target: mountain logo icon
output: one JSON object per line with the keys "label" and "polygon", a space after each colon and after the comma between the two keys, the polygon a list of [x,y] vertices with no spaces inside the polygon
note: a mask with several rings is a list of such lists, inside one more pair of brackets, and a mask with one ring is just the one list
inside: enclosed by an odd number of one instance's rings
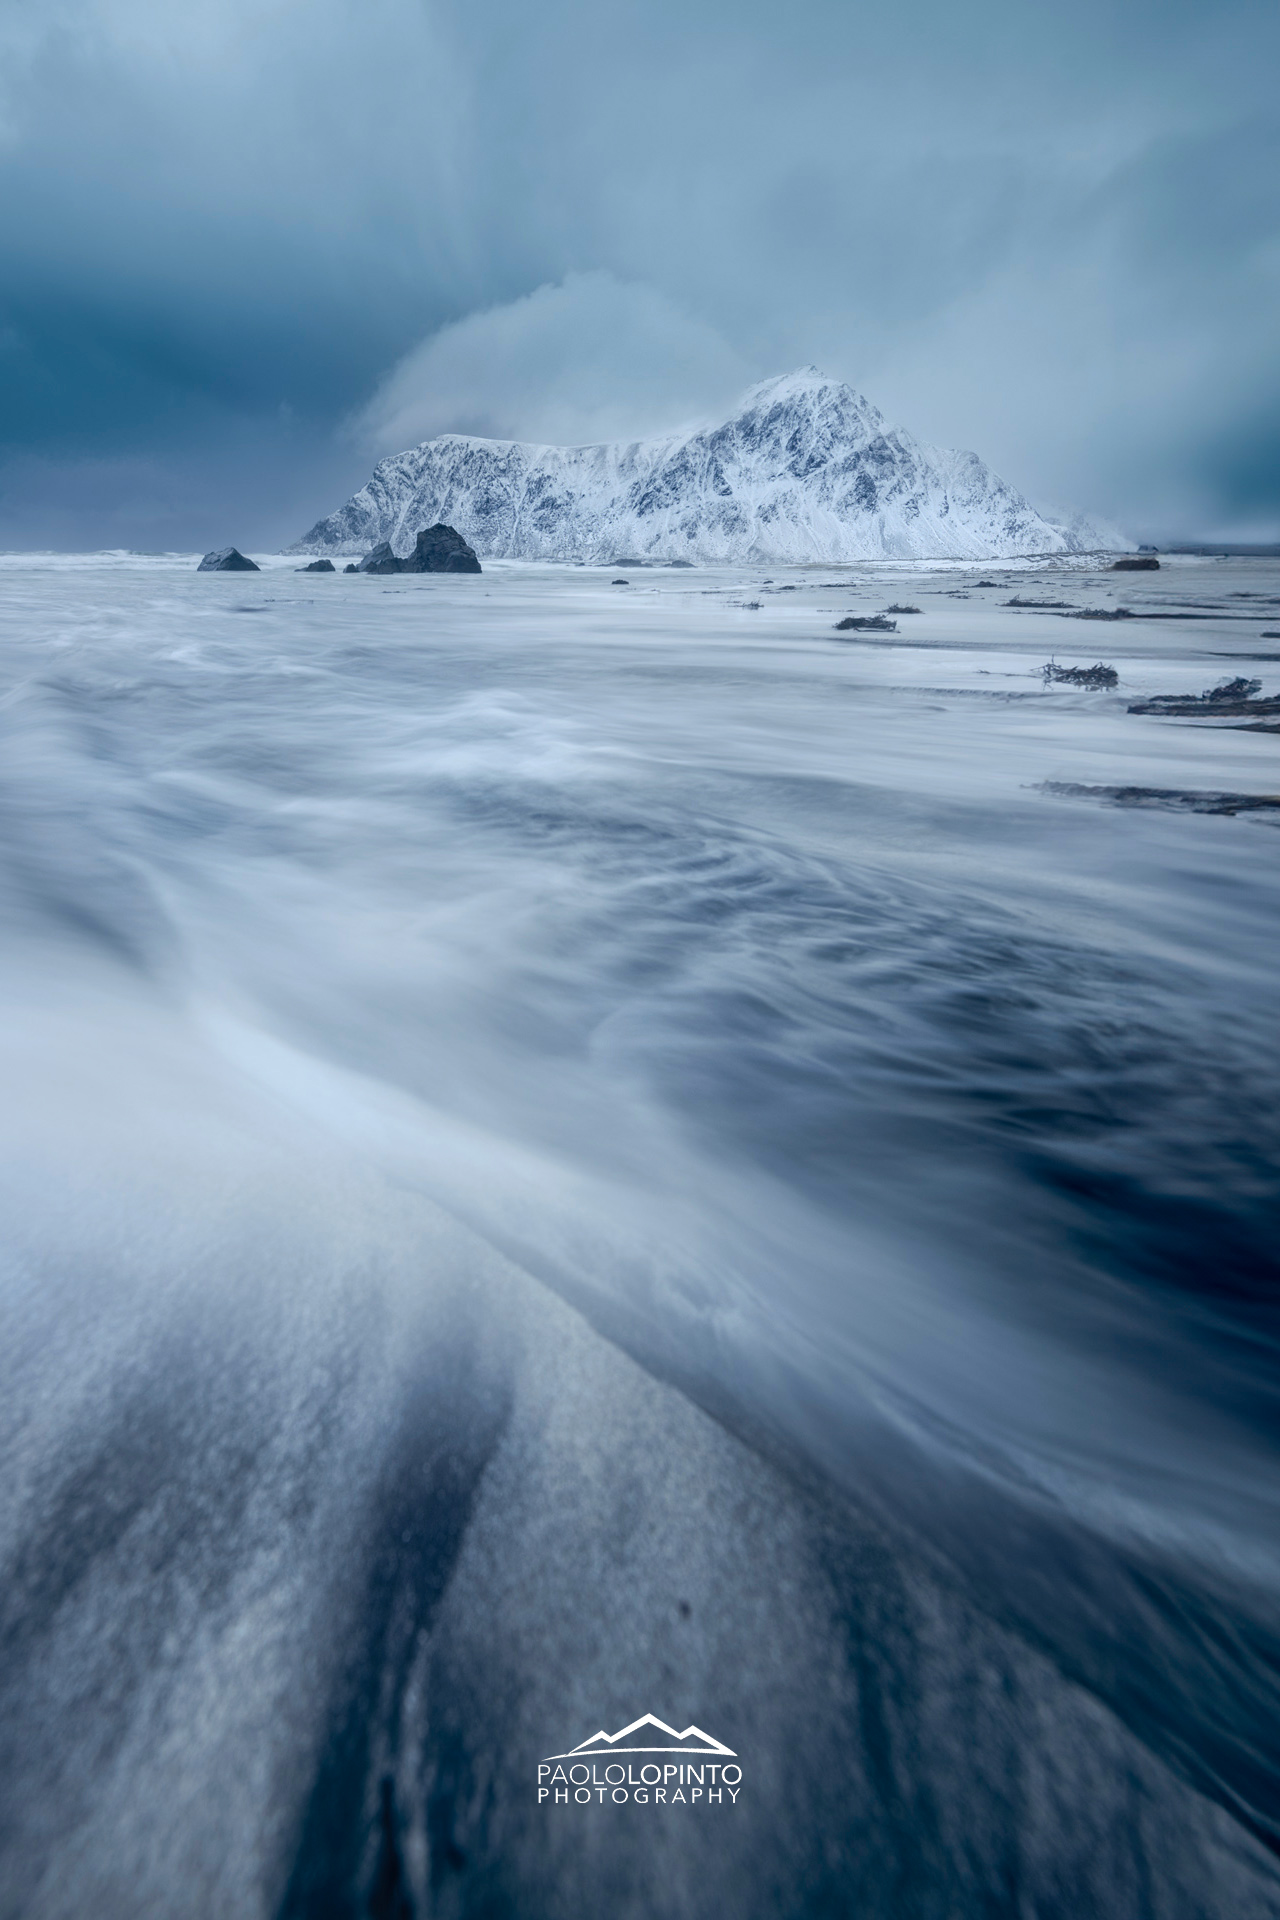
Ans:
{"label": "mountain logo icon", "polygon": [[569,1752],[547,1756],[546,1761],[586,1759],[598,1755],[611,1756],[626,1753],[664,1753],[706,1758],[712,1756],[736,1757],[734,1750],[716,1740],[694,1724],[679,1731],[652,1715],[646,1714],[611,1735],[602,1729]]}

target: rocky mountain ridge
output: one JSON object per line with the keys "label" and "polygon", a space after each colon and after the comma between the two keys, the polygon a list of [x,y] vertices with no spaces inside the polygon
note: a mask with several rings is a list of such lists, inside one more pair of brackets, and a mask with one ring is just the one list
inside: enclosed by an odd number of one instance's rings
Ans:
{"label": "rocky mountain ridge", "polygon": [[853,389],[810,368],[753,387],[723,425],[642,441],[562,448],[447,434],[379,462],[369,481],[345,505],[314,526],[289,552],[358,556],[384,540],[398,556],[412,551],[417,530],[439,520],[455,526],[483,557],[607,563],[622,555],[696,562],[843,562],[888,558],[969,560],[1122,548],[1122,536],[1077,517],[1069,526],[1048,519],[973,454],[930,448],[887,424],[879,411]]}

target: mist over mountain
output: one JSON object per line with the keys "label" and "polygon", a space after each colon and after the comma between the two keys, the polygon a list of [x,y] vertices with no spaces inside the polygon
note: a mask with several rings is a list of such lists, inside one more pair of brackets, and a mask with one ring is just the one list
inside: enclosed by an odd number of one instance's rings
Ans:
{"label": "mist over mountain", "polygon": [[996,558],[1120,547],[1123,536],[1079,517],[1068,526],[1045,517],[973,453],[930,448],[887,422],[857,391],[811,367],[751,387],[724,424],[645,440],[564,448],[447,434],[380,461],[368,483],[337,511],[316,524],[290,551],[352,556],[386,540],[397,554],[409,553],[419,528],[441,520],[458,529],[484,557],[600,563],[623,556],[708,562],[844,562],[884,558]]}

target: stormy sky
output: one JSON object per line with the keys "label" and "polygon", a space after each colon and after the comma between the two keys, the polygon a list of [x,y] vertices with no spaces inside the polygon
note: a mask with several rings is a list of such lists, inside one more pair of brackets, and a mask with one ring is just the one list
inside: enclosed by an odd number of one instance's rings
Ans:
{"label": "stormy sky", "polygon": [[202,0],[3,0],[0,35],[0,547],[271,548],[294,538],[362,481],[376,455],[445,429],[568,441],[641,433],[718,415],[751,380],[811,362],[861,388],[896,423],[937,444],[972,446],[1040,505],[1106,514],[1137,537],[1280,538],[1280,12],[1273,0],[1045,5],[1033,0],[876,0],[539,0]]}

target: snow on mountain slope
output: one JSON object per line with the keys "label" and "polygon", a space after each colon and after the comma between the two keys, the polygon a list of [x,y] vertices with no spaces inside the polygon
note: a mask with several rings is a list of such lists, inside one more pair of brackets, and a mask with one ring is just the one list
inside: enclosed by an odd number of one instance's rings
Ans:
{"label": "snow on mountain slope", "polygon": [[356,556],[385,539],[401,557],[411,551],[418,528],[442,521],[458,529],[482,557],[597,562],[629,557],[715,562],[834,562],[884,558],[992,558],[1121,547],[1121,536],[1078,519],[1067,528],[1041,515],[972,453],[930,449],[893,427],[856,391],[810,368],[752,387],[726,424],[652,440],[579,447],[540,446],[447,434],[379,462],[369,482],[335,513],[317,523],[290,552]]}

